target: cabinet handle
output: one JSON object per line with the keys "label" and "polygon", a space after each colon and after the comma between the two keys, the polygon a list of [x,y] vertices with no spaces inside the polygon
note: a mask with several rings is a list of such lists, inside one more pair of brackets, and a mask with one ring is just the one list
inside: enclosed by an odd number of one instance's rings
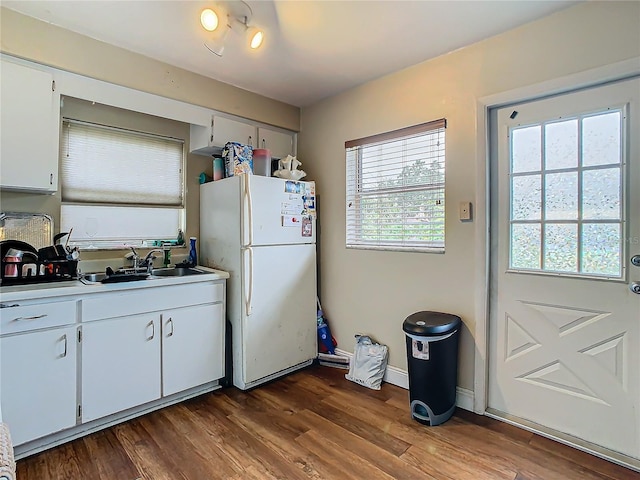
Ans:
{"label": "cabinet handle", "polygon": [[263,138],[262,141],[262,148],[265,149],[266,149],[266,139]]}
{"label": "cabinet handle", "polygon": [[169,318],[166,324],[167,326],[171,325],[171,330],[167,335],[167,337],[169,337],[173,336],[174,332],[174,329],[173,322],[172,318]]}
{"label": "cabinet handle", "polygon": [[254,146],[252,144],[252,136],[249,136],[248,139],[248,145]]}
{"label": "cabinet handle", "polygon": [[50,185],[53,185],[53,173],[51,173],[50,176]]}
{"label": "cabinet handle", "polygon": [[64,342],[64,350],[60,357],[61,358],[63,358],[67,356],[67,336],[65,333],[62,338],[62,339]]}
{"label": "cabinet handle", "polygon": [[147,338],[149,341],[154,339],[155,335],[155,324],[153,320],[147,324],[147,328],[151,327],[152,328],[152,332],[150,337]]}
{"label": "cabinet handle", "polygon": [[32,320],[34,320],[46,317],[49,315],[47,314],[42,314],[40,315],[28,317],[17,317],[12,320],[13,321]]}

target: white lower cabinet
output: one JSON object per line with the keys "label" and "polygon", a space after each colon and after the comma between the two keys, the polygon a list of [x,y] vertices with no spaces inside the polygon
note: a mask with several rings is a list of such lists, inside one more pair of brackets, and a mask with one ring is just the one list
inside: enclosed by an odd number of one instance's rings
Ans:
{"label": "white lower cabinet", "polygon": [[0,390],[1,420],[9,425],[17,458],[42,450],[123,420],[220,387],[218,381],[224,377],[225,317],[225,280],[211,280],[148,288],[123,288],[116,290],[62,296],[59,300],[29,298],[20,303],[2,301],[0,312]]}
{"label": "white lower cabinet", "polygon": [[161,397],[160,348],[160,326],[157,314],[144,314],[92,322],[82,325],[82,421],[87,422],[155,400]]}
{"label": "white lower cabinet", "polygon": [[[82,387],[81,404],[82,422],[88,422],[136,407],[219,379],[224,376],[224,284],[199,283],[190,285],[100,295],[82,301],[82,339],[81,343]],[[105,312],[109,312],[115,318],[105,318]]]}
{"label": "white lower cabinet", "polygon": [[76,379],[76,326],[68,326],[48,330],[29,332],[0,338],[1,366],[1,392],[2,418],[9,426],[13,443],[19,445],[74,426],[77,418]]}
{"label": "white lower cabinet", "polygon": [[224,374],[224,333],[223,308],[222,304],[213,304],[172,310],[162,314],[162,393],[166,396],[222,378]]}

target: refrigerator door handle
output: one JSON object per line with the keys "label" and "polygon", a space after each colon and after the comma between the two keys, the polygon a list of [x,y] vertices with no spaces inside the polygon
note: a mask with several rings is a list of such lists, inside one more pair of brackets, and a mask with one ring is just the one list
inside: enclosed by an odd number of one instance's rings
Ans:
{"label": "refrigerator door handle", "polygon": [[243,225],[243,242],[246,234],[248,237],[248,242],[243,246],[253,245],[253,231],[252,208],[252,201],[250,183],[250,175],[246,173],[243,177],[244,187],[244,194],[246,209],[246,214],[245,219]]}
{"label": "refrigerator door handle", "polygon": [[[248,253],[249,259],[248,270],[248,274],[245,278],[247,279],[244,286],[245,288],[245,312],[247,317],[251,315],[252,306],[253,280],[253,251],[251,247],[246,247],[244,251]],[[246,284],[248,281],[248,289]]]}

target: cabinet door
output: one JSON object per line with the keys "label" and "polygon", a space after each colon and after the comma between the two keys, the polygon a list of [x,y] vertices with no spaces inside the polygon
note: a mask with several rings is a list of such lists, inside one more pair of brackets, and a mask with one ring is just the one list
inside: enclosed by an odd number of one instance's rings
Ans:
{"label": "cabinet door", "polygon": [[60,97],[53,94],[52,87],[53,78],[51,74],[6,61],[1,62],[2,71],[0,87],[0,110],[2,128],[0,134],[0,155],[1,185],[3,189],[51,192],[57,191],[58,140],[59,112],[55,110],[54,97]]}
{"label": "cabinet door", "polygon": [[224,374],[224,321],[222,304],[211,304],[178,309],[165,312],[162,316],[163,355],[162,363],[163,381],[163,395],[167,396],[196,386],[222,378]]}
{"label": "cabinet door", "polygon": [[295,134],[285,133],[268,129],[261,126],[258,130],[259,140],[259,144],[257,148],[265,148],[270,149],[271,157],[279,159],[284,158],[288,155],[295,156]]}
{"label": "cabinet door", "polygon": [[0,339],[2,388],[1,392],[2,420],[9,425],[13,442],[16,446],[76,425],[77,397],[76,364],[76,327],[72,326],[5,337]]}
{"label": "cabinet door", "polygon": [[256,126],[224,117],[215,116],[213,120],[212,141],[212,146],[218,146],[223,147],[226,143],[231,141],[253,146],[257,149],[256,140]]}
{"label": "cabinet door", "polygon": [[144,314],[114,319],[85,323],[82,328],[82,421],[87,422],[160,398],[160,327],[158,314]]}

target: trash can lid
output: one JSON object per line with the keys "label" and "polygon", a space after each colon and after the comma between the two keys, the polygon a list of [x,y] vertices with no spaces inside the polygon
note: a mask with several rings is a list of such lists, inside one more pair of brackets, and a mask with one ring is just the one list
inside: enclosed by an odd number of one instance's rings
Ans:
{"label": "trash can lid", "polygon": [[403,323],[403,331],[410,334],[417,335],[436,335],[445,334],[457,328],[461,322],[461,317],[451,314],[429,311],[420,311],[408,316]]}

